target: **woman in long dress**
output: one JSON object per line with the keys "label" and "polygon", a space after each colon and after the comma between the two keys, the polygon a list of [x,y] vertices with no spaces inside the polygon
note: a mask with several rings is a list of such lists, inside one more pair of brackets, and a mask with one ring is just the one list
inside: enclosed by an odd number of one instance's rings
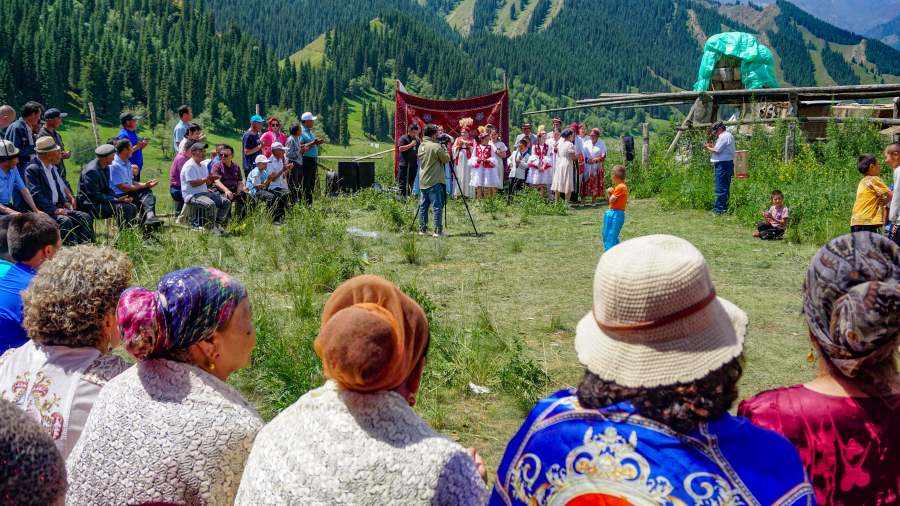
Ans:
{"label": "woman in long dress", "polygon": [[471,181],[474,188],[476,198],[491,197],[495,195],[500,185],[493,147],[489,142],[489,134],[483,131],[479,135],[479,143],[474,147],[473,156],[469,161],[469,165],[471,170]]}
{"label": "woman in long dress", "polygon": [[590,138],[583,143],[582,152],[584,156],[584,170],[582,174],[581,196],[585,198],[590,197],[592,206],[596,204],[596,198],[605,196],[604,179],[604,164],[607,152],[605,144],[600,137],[600,130],[594,127],[590,133]]}
{"label": "woman in long dress", "polygon": [[500,139],[498,130],[494,128],[489,129],[490,140],[489,144],[492,146],[494,161],[494,166],[497,172],[497,188],[502,188],[504,181],[504,169],[510,156],[509,149],[505,143]]}
{"label": "woman in long dress", "polygon": [[551,147],[546,141],[546,133],[539,129],[537,136],[537,141],[532,148],[532,153],[529,159],[528,164],[529,171],[527,183],[538,190],[541,196],[544,197],[548,188],[552,184],[553,174],[553,167],[551,159]]}
{"label": "woman in long dress", "polygon": [[572,191],[574,191],[574,163],[577,157],[575,146],[573,142],[575,135],[573,130],[567,128],[561,134],[561,139],[557,145],[557,158],[555,170],[552,181],[551,190],[555,195],[557,201],[564,197],[564,202],[568,201]]}
{"label": "woman in long dress", "polygon": [[469,169],[469,161],[474,155],[474,151],[476,144],[475,140],[471,136],[471,118],[464,118],[460,123],[460,135],[453,144],[452,153],[451,153],[459,185],[453,189],[453,194],[456,198],[462,195],[471,199],[474,195],[474,190],[472,184],[471,173]]}

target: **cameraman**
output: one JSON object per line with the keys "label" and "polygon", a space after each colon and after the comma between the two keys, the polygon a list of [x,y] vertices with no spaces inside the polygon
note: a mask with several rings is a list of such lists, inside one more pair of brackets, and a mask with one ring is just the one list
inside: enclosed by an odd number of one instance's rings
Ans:
{"label": "cameraman", "polygon": [[439,128],[433,124],[427,124],[424,130],[424,139],[418,151],[418,159],[420,170],[419,176],[420,180],[419,233],[423,236],[427,231],[428,215],[429,207],[433,205],[434,211],[434,223],[435,227],[433,237],[439,237],[443,235],[442,214],[446,196],[446,181],[443,167],[450,161],[450,156],[446,146],[438,143]]}

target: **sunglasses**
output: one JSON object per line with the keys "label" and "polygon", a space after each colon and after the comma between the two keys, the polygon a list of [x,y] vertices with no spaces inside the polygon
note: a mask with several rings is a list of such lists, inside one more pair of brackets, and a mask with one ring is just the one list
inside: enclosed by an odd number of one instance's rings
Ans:
{"label": "sunglasses", "polygon": [[280,123],[271,123],[271,126],[274,127],[279,127],[281,126]]}

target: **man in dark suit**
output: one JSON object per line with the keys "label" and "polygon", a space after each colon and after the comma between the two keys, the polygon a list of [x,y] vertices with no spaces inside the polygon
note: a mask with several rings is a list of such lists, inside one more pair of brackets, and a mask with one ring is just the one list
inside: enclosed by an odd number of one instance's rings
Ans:
{"label": "man in dark suit", "polygon": [[78,209],[88,213],[96,219],[106,219],[115,217],[120,226],[125,225],[134,225],[137,214],[137,209],[131,196],[125,195],[117,197],[110,186],[109,169],[116,152],[115,147],[110,144],[103,144],[95,149],[96,158],[83,167],[80,175],[78,187],[77,204]]}
{"label": "man in dark suit", "polygon": [[93,220],[89,214],[75,209],[77,203],[68,188],[62,180],[56,167],[61,158],[61,150],[51,136],[39,137],[35,143],[37,159],[32,161],[26,168],[26,179],[28,188],[38,209],[49,215],[57,222],[64,244],[73,245],[94,241]]}
{"label": "man in dark suit", "polygon": [[13,143],[19,152],[19,157],[18,168],[21,178],[25,181],[25,168],[32,163],[35,152],[35,142],[43,108],[42,104],[32,101],[28,101],[22,107],[20,113],[20,118],[8,126],[5,134],[5,138]]}

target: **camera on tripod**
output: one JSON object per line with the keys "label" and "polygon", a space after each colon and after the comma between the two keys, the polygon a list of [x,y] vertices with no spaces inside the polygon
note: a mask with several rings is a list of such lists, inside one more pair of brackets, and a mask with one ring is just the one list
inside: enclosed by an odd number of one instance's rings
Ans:
{"label": "camera on tripod", "polygon": [[443,133],[437,137],[437,142],[442,145],[442,146],[447,147],[453,142],[453,138],[449,135],[445,133]]}

